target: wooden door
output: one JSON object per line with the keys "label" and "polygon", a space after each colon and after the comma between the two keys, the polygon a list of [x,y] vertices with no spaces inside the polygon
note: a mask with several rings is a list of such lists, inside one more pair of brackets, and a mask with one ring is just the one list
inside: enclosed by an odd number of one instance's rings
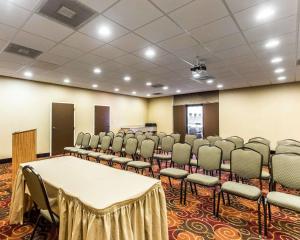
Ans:
{"label": "wooden door", "polygon": [[187,125],[187,120],[186,122],[187,117],[186,116],[186,107],[185,105],[182,105],[178,106],[174,106],[173,109],[173,132],[181,134],[181,138],[180,141],[183,142],[184,142],[184,138],[186,133]]}
{"label": "wooden door", "polygon": [[75,145],[74,144],[74,104],[62,103],[52,103],[52,114],[51,127],[52,131],[51,136],[51,154],[54,155],[62,154],[63,152],[64,147],[71,146]]}
{"label": "wooden door", "polygon": [[207,104],[204,104],[203,107],[203,127],[204,137],[216,135],[219,135],[219,103],[211,103]]}
{"label": "wooden door", "polygon": [[110,131],[110,107],[108,106],[95,106],[94,119],[94,132],[95,134],[99,134],[101,132],[106,132]]}

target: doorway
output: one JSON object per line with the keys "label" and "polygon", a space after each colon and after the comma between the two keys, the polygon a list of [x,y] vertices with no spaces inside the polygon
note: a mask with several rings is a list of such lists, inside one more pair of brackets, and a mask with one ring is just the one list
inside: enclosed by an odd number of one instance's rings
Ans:
{"label": "doorway", "polygon": [[94,116],[94,134],[98,134],[101,132],[106,132],[110,131],[110,107],[108,106],[99,106],[95,105]]}
{"label": "doorway", "polygon": [[196,135],[198,139],[199,138],[203,138],[203,106],[201,105],[191,105],[187,106],[186,116],[187,120],[187,133],[189,134]]}
{"label": "doorway", "polygon": [[51,155],[58,155],[63,153],[64,151],[64,147],[71,146],[75,145],[74,144],[74,104],[64,103],[52,103],[51,120]]}

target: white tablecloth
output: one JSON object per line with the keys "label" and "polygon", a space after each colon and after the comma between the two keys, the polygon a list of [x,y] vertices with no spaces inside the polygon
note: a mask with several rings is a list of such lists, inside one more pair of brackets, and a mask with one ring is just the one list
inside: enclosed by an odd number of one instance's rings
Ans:
{"label": "white tablecloth", "polygon": [[135,239],[141,240],[143,239],[164,240],[168,239],[167,224],[167,215],[165,197],[160,181],[152,178],[143,176],[130,172],[112,168],[101,164],[90,162],[70,156],[66,156],[22,164],[17,175],[14,185],[10,213],[10,223],[23,223],[23,215],[28,204],[24,192],[24,178],[22,174],[21,167],[27,164],[31,166],[39,173],[46,184],[49,197],[54,198],[57,202],[58,209],[57,212],[60,217],[60,224],[59,239],[99,239],[103,240],[115,239],[113,240],[122,239],[126,240]]}

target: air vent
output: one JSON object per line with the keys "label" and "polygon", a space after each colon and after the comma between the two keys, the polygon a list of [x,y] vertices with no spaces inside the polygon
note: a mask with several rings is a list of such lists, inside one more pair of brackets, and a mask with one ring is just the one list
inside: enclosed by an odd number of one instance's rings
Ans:
{"label": "air vent", "polygon": [[6,48],[4,51],[7,52],[20,55],[23,56],[31,58],[35,58],[39,56],[42,52],[34,49],[19,45],[18,44],[10,43]]}
{"label": "air vent", "polygon": [[93,16],[96,12],[88,7],[82,4],[77,1],[71,0],[48,0],[42,7],[39,12],[40,13],[58,21],[69,26],[73,28],[76,28],[81,25]]}
{"label": "air vent", "polygon": [[152,93],[152,95],[157,95],[155,96],[160,95],[163,93],[157,92],[156,93]]}
{"label": "air vent", "polygon": [[296,63],[296,65],[300,65],[300,59],[298,59]]}
{"label": "air vent", "polygon": [[161,88],[165,85],[159,84],[153,84],[152,87],[155,88]]}

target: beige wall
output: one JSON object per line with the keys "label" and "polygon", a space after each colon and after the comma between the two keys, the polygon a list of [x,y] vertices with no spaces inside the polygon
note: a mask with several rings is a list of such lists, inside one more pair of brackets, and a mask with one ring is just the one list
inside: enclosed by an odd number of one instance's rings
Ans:
{"label": "beige wall", "polygon": [[167,133],[169,134],[173,132],[173,98],[172,96],[170,97],[164,97],[149,99],[148,102],[148,119],[147,117],[148,122],[158,123],[157,124],[158,131]]}
{"label": "beige wall", "polygon": [[105,105],[110,107],[111,130],[116,132],[121,126],[136,125],[141,125],[145,123],[147,119],[147,100],[142,98],[119,95],[67,87],[6,78],[0,77],[0,159],[4,158],[11,157],[11,134],[16,131],[37,128],[38,153],[50,152],[50,124],[51,102],[63,102],[74,103],[75,107],[75,123],[76,133],[80,131],[93,133],[94,129],[94,105]]}
{"label": "beige wall", "polygon": [[221,91],[219,95],[220,113],[220,135],[223,137],[227,137],[231,135],[239,135],[247,140],[252,137],[261,136],[271,140],[273,149],[274,148],[278,140],[288,138],[300,139],[300,83],[295,84],[284,84],[271,86],[259,87],[225,91]]}

